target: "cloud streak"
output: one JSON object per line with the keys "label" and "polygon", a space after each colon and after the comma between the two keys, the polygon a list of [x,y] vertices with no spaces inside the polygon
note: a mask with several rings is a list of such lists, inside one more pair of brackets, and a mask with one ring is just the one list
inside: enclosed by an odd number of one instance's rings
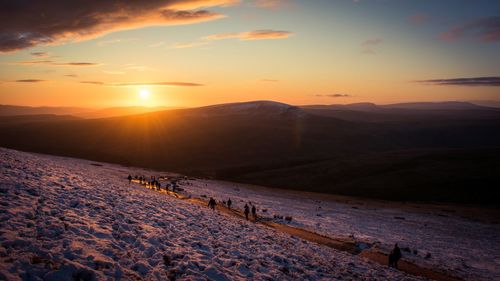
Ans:
{"label": "cloud streak", "polygon": [[484,42],[493,42],[500,41],[500,16],[491,16],[477,19],[466,23],[465,24],[456,26],[449,30],[439,35],[439,39],[449,42],[454,42],[463,39],[467,38]]}
{"label": "cloud streak", "polygon": [[18,79],[20,80],[15,80],[15,82],[24,83],[36,83],[43,82],[46,80],[36,79]]}
{"label": "cloud streak", "polygon": [[284,39],[289,37],[294,33],[287,31],[274,30],[268,29],[263,30],[256,30],[247,32],[233,33],[225,33],[210,35],[203,38],[205,40],[211,41],[215,40],[234,39],[238,39],[242,41],[253,40],[281,39]]}
{"label": "cloud streak", "polygon": [[49,60],[36,60],[34,61],[27,61],[15,62],[12,64],[23,65],[39,65],[60,66],[69,66],[84,67],[95,66],[99,65],[98,63],[88,62],[57,62]]}
{"label": "cloud streak", "polygon": [[421,84],[436,85],[441,85],[445,86],[449,85],[456,86],[493,86],[497,87],[500,86],[500,77],[475,77],[471,78],[463,78],[441,79],[419,80],[413,81]]}
{"label": "cloud streak", "polygon": [[290,5],[291,0],[256,0],[253,4],[253,6],[260,8],[271,9],[275,9]]}
{"label": "cloud streak", "polygon": [[144,86],[160,86],[181,87],[197,87],[204,86],[204,84],[189,82],[140,82],[112,83],[107,83],[100,81],[80,81],[80,83],[106,86],[119,87],[123,87]]}
{"label": "cloud streak", "polygon": [[188,24],[218,19],[225,16],[221,14],[204,9],[209,7],[224,6],[237,3],[237,0],[145,0],[141,1],[131,0],[110,1],[94,0],[81,1],[51,0],[44,1],[34,0],[27,0],[23,1],[0,1],[0,17],[2,21],[0,28],[0,52],[6,52],[15,51],[39,45],[64,43],[70,41],[76,41],[90,39],[115,31],[138,28],[155,25],[165,25]]}
{"label": "cloud streak", "polygon": [[315,95],[318,97],[324,97],[337,98],[348,97],[352,97],[352,96],[348,94],[336,93],[334,94],[324,94],[326,95],[320,94]]}

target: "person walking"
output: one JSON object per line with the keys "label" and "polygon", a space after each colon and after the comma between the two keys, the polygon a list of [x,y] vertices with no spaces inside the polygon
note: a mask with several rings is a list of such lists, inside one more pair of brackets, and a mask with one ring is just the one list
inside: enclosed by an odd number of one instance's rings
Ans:
{"label": "person walking", "polygon": [[392,268],[398,269],[398,262],[399,260],[402,256],[400,248],[399,249],[397,242],[389,255],[389,259],[388,263],[389,267],[394,267]]}
{"label": "person walking", "polygon": [[130,184],[132,180],[132,176],[129,174],[127,178],[128,178],[129,182],[129,184]]}
{"label": "person walking", "polygon": [[215,210],[216,205],[216,201],[211,197],[208,203],[208,207],[209,207],[213,210]]}
{"label": "person walking", "polygon": [[244,215],[245,213],[246,220],[248,220],[249,210],[249,206],[246,204],[245,203],[244,210]]}
{"label": "person walking", "polygon": [[230,198],[229,198],[227,202],[228,209],[231,209],[232,202]]}
{"label": "person walking", "polygon": [[255,221],[257,219],[256,210],[255,204],[254,206],[253,204],[251,209],[252,215]]}

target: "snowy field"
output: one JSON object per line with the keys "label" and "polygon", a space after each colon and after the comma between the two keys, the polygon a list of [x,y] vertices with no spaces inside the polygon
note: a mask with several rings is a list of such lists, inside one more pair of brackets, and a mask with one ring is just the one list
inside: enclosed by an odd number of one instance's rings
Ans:
{"label": "snowy field", "polygon": [[[429,211],[425,212],[405,209],[375,207],[368,204],[348,204],[325,200],[318,196],[311,196],[306,193],[294,192],[285,192],[279,190],[218,181],[198,180],[189,180],[182,186],[188,194],[192,194],[196,197],[204,196],[213,197],[220,201],[231,198],[234,206],[241,209],[249,201],[255,204],[262,215],[272,218],[276,215],[293,217],[291,225],[307,229],[331,237],[352,237],[356,240],[371,245],[372,249],[388,253],[394,244],[399,243],[400,248],[408,248],[411,253],[403,251],[404,258],[424,267],[439,269],[453,276],[458,276],[467,280],[500,280],[500,226],[496,224],[487,224],[462,218],[457,215]],[[263,213],[263,208],[268,211]]]}
{"label": "snowy field", "polygon": [[[286,235],[264,226],[243,220],[131,184],[124,179],[129,174],[154,174],[147,171],[108,164],[99,164],[89,161],[25,153],[0,148],[0,280],[256,280],[416,280],[416,278],[355,256],[311,243]],[[344,212],[341,218],[338,205],[325,204],[322,217],[312,218],[316,204],[305,199],[280,197],[269,193],[260,195],[244,190],[236,191],[230,186],[195,180],[189,190],[197,193],[224,192],[234,197],[258,202],[261,207],[277,199],[272,211],[290,213],[299,224],[327,232],[337,232],[337,226],[328,227],[328,223],[337,224],[334,220],[343,221],[340,231],[378,240],[374,223],[361,223],[356,219],[345,216],[361,216],[370,212]],[[301,206],[296,212],[285,205],[292,199]],[[483,233],[482,242],[498,242],[497,237],[488,237]],[[382,223],[382,216],[369,215]],[[346,230],[349,219],[353,225]],[[483,232],[493,231],[485,226]]]}

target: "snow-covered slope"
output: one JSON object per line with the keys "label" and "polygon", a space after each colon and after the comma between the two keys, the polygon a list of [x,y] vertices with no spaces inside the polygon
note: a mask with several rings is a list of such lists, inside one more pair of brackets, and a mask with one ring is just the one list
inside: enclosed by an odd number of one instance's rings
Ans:
{"label": "snow-covered slope", "polygon": [[106,164],[97,164],[89,161],[31,154],[4,149],[0,150],[0,280],[167,280],[171,279],[204,280],[411,280],[415,278],[346,253],[340,252],[292,237],[261,225],[243,220],[128,183],[125,178],[129,173],[151,175],[152,172]]}
{"label": "snow-covered slope", "polygon": [[236,208],[241,208],[244,203],[250,201],[257,206],[261,214],[270,217],[275,215],[293,217],[291,225],[306,229],[332,237],[351,237],[358,241],[372,245],[372,250],[388,253],[395,242],[403,248],[409,249],[411,253],[403,251],[404,258],[423,267],[436,269],[469,280],[500,280],[500,225],[492,224],[462,218],[457,214],[440,210],[426,210],[424,205],[419,211],[401,208],[375,206],[361,202],[345,204],[330,200],[324,196],[265,188],[227,182],[204,180],[192,180],[182,185],[186,192],[195,196],[205,196],[225,200],[230,197]]}

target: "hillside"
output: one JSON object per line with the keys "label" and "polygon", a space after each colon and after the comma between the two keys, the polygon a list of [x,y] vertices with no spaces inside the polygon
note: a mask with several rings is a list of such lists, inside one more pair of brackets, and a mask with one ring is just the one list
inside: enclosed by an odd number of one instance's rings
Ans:
{"label": "hillside", "polygon": [[289,280],[327,280],[378,279],[419,280],[419,279],[349,254],[311,243],[257,224],[220,213],[126,182],[126,174],[143,173],[150,175],[151,171],[142,170],[80,160],[36,155],[0,149],[0,200],[0,216],[2,224],[0,252],[0,280],[104,280],[111,279],[134,280]]}
{"label": "hillside", "polygon": [[[358,112],[356,121],[318,114],[307,109],[268,101],[219,105],[190,109],[181,109],[102,119],[67,119],[23,122],[22,126],[7,117],[0,117],[0,145],[17,149],[180,172],[192,175],[264,184],[277,187],[401,200],[442,200],[458,202],[491,202],[492,196],[499,192],[490,186],[499,186],[499,175],[493,167],[498,167],[497,151],[500,143],[500,117],[498,111],[485,110],[475,111],[454,110],[444,118],[432,114],[432,110],[423,110],[410,120],[391,115],[389,121],[373,122]],[[420,182],[422,175],[429,180],[417,190],[410,182]],[[460,192],[446,197],[459,184]],[[393,152],[402,156],[393,157]],[[478,189],[485,192],[476,193]]]}

